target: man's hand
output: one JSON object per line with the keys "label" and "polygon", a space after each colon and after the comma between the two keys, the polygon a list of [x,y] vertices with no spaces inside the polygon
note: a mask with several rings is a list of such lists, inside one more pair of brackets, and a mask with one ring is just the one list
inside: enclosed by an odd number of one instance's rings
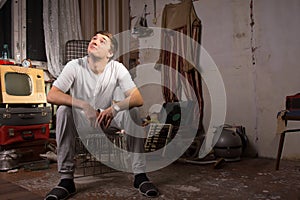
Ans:
{"label": "man's hand", "polygon": [[99,113],[98,111],[97,116],[95,126],[96,127],[108,128],[113,118],[114,118],[113,109],[114,108],[110,107],[106,109]]}
{"label": "man's hand", "polygon": [[89,105],[91,104],[85,103],[82,107],[82,111],[83,111],[86,117],[90,122],[92,126],[96,123],[95,122],[97,115],[97,111],[91,106]]}

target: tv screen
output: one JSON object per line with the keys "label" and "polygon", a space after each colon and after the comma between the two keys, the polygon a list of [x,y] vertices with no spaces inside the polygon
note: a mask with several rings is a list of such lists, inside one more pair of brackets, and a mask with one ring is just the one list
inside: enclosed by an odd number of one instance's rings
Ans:
{"label": "tv screen", "polygon": [[6,92],[7,94],[15,96],[28,96],[32,94],[32,85],[30,76],[26,74],[14,72],[9,72],[5,74],[5,78]]}

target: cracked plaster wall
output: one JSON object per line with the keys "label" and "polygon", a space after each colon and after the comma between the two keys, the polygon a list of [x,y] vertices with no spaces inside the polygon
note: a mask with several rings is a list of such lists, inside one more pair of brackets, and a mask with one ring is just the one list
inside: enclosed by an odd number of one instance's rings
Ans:
{"label": "cracked plaster wall", "polygon": [[[222,1],[212,0],[200,0],[194,2],[195,9],[202,22],[202,44],[217,65],[223,77],[227,98],[227,110],[226,123],[245,126],[251,145],[248,150],[250,155],[275,158],[276,156],[279,138],[276,134],[276,113],[284,108],[285,96],[300,92],[300,69],[299,64],[300,36],[300,2],[296,0],[290,0],[286,2],[278,0],[266,0],[262,1],[248,0],[226,0]],[[149,26],[159,26],[161,19],[161,13],[165,4],[179,2],[172,0],[157,0],[157,24],[152,24],[153,14],[153,0],[131,0],[131,16],[141,13],[143,6],[147,3],[150,14],[147,18]],[[291,133],[287,135],[283,152],[283,157],[289,159],[300,159],[300,151],[298,147],[300,139],[300,134]],[[204,122],[207,127],[209,120],[210,104],[208,91],[204,88],[205,111]],[[155,60],[157,53],[145,52],[140,55],[140,63],[144,64],[151,60]],[[297,126],[296,122],[291,126]]]}

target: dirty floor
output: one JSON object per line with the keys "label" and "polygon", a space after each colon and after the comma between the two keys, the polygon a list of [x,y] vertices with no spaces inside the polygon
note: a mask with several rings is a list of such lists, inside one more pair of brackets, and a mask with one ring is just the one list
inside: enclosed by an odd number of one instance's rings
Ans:
{"label": "dirty floor", "polygon": [[[222,199],[231,200],[247,200],[261,199],[270,200],[300,200],[300,161],[292,161],[282,160],[278,171],[274,170],[275,160],[271,159],[253,158],[244,158],[239,161],[233,162],[227,162],[219,169],[214,169],[212,165],[199,165],[176,162],[163,169],[149,173],[147,174],[159,189],[161,194],[157,199],[179,199],[186,200],[190,199],[217,200]],[[137,200],[142,199],[148,199],[140,194],[132,186],[132,175],[122,172],[112,172],[95,176],[79,177],[75,179],[78,193],[70,199],[76,200],[111,199],[117,200],[120,199],[133,199]],[[54,186],[58,183],[59,177],[56,171],[56,163],[51,163],[49,169],[44,170],[26,171],[22,168],[17,172],[14,173],[0,172],[0,179],[13,183],[24,188],[43,199],[44,195]]]}

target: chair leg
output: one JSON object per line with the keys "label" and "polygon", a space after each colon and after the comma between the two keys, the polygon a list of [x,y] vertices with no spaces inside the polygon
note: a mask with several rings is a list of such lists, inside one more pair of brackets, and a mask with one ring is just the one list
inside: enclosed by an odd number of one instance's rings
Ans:
{"label": "chair leg", "polygon": [[286,132],[283,132],[280,137],[280,141],[279,143],[277,157],[276,161],[276,165],[275,169],[278,170],[279,168],[280,161],[283,148],[285,136]]}

